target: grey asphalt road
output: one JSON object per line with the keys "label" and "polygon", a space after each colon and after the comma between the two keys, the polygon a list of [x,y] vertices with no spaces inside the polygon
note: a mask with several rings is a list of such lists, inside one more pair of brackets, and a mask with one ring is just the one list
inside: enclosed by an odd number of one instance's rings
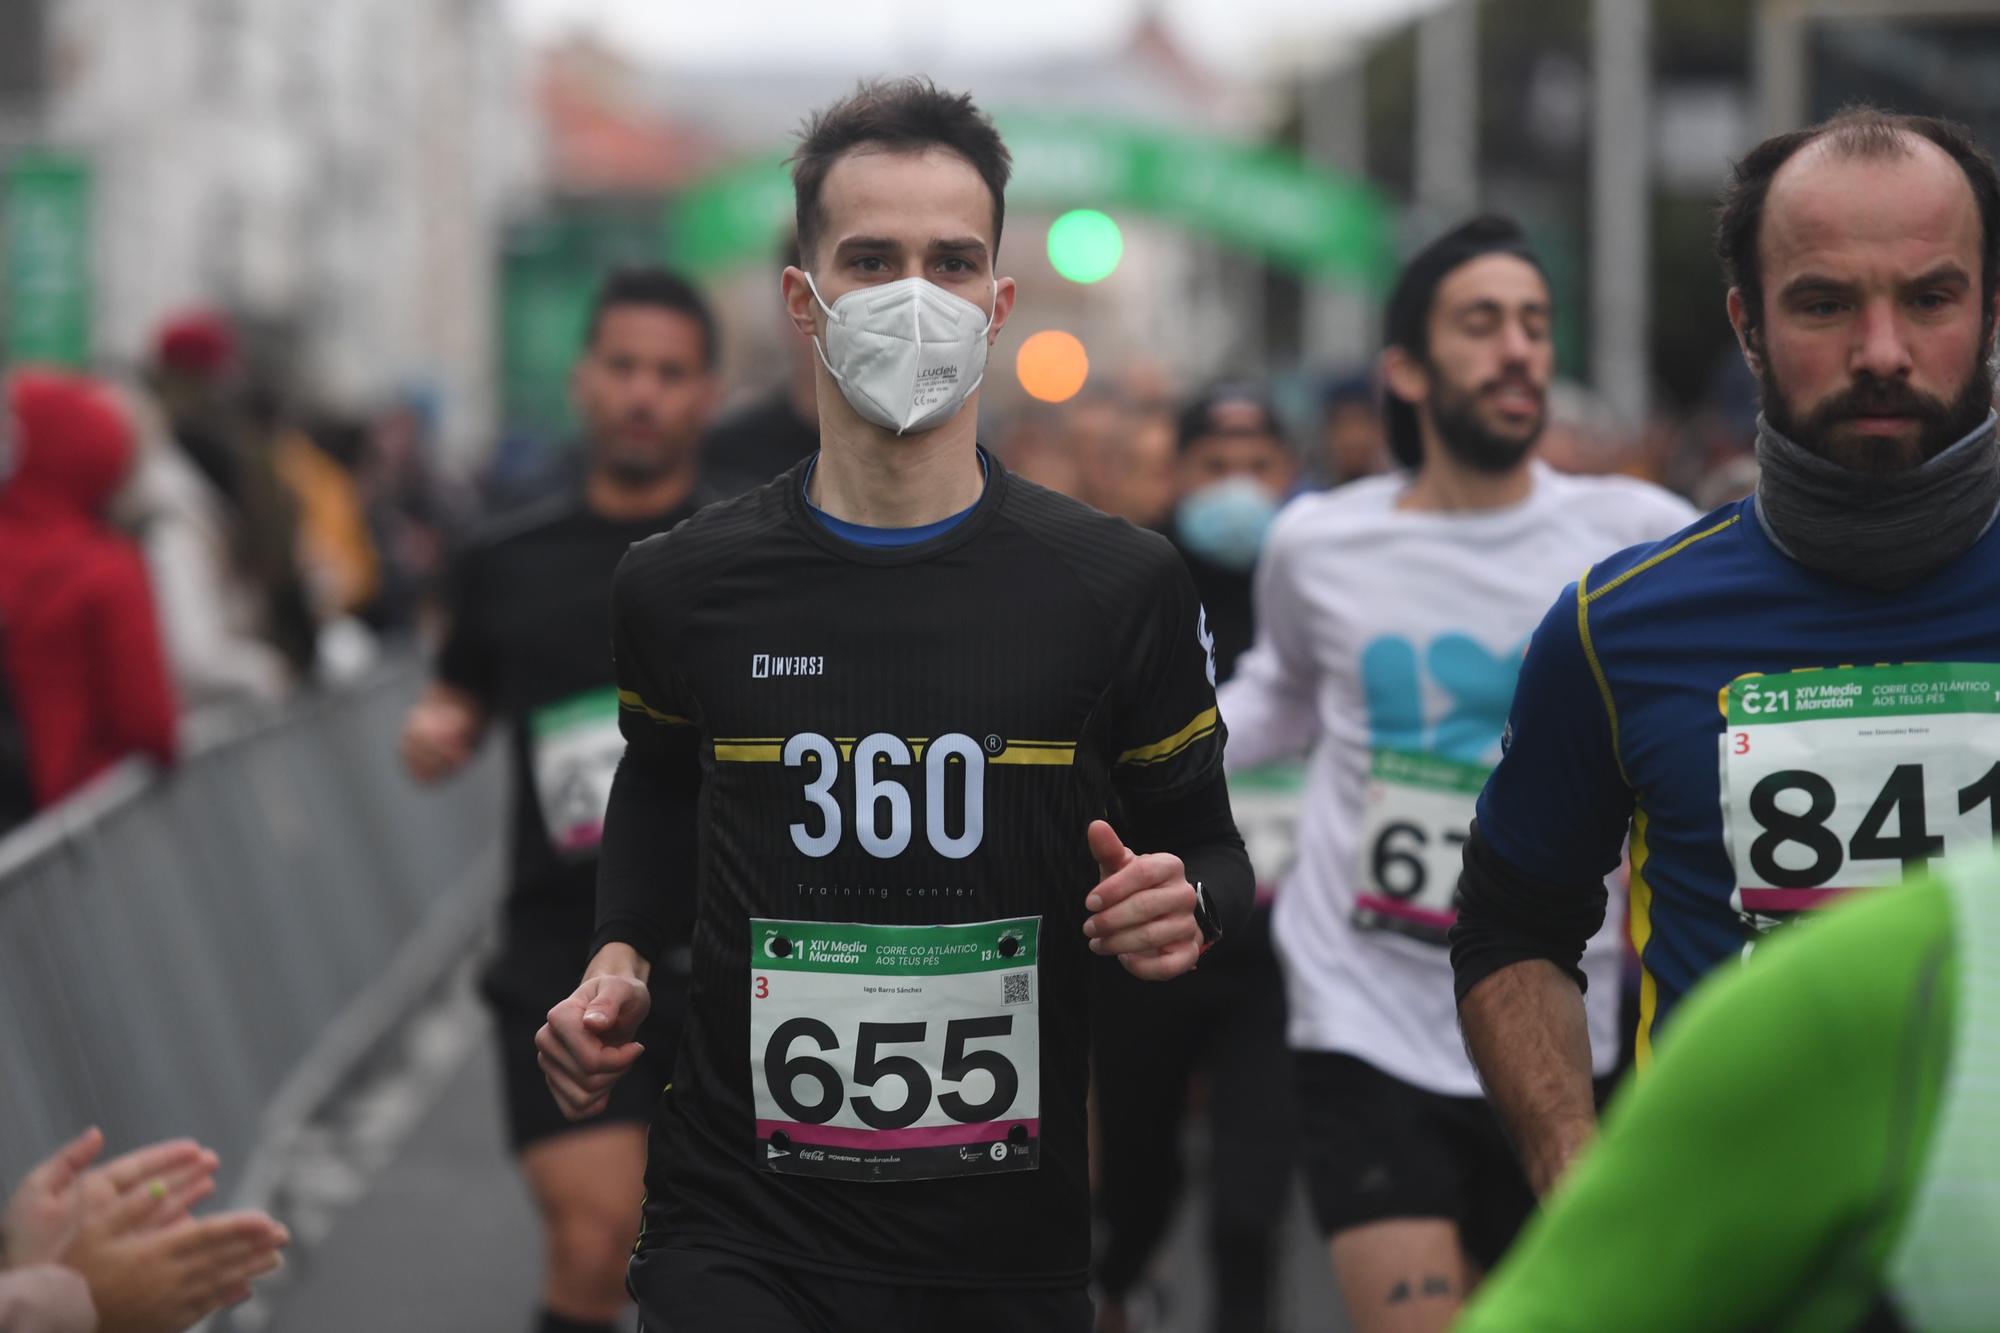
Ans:
{"label": "grey asphalt road", "polygon": [[[394,1073],[362,1098],[377,1105],[377,1122],[402,1124],[400,1130],[374,1133],[380,1152],[348,1152],[348,1164],[310,1166],[308,1186],[319,1197],[306,1224],[285,1278],[240,1327],[278,1333],[532,1333],[540,1268],[538,1237],[529,1199],[502,1144],[496,1061],[477,1006],[460,994],[457,1020],[430,1041],[429,1073]],[[1285,1230],[1281,1303],[1284,1333],[1346,1333],[1321,1244],[1311,1234],[1296,1198]],[[1155,1274],[1165,1301],[1160,1333],[1206,1333],[1207,1284],[1200,1243],[1202,1199],[1195,1193],[1183,1203]],[[381,1112],[419,1097],[424,1104]]]}
{"label": "grey asphalt road", "polygon": [[271,1302],[271,1333],[532,1333],[540,1273],[539,1239],[531,1202],[506,1153],[500,1118],[496,1064],[483,1034],[389,1162],[370,1174],[357,1195],[330,1215],[323,1237],[300,1246]]}

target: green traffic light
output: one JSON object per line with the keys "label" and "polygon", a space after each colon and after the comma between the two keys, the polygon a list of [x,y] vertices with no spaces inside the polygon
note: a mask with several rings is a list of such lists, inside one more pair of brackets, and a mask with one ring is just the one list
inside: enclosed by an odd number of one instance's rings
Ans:
{"label": "green traffic light", "polygon": [[1059,216],[1049,227],[1047,246],[1050,262],[1057,272],[1066,279],[1082,284],[1096,283],[1111,275],[1122,259],[1124,244],[1118,224],[1107,214],[1094,209],[1076,209]]}

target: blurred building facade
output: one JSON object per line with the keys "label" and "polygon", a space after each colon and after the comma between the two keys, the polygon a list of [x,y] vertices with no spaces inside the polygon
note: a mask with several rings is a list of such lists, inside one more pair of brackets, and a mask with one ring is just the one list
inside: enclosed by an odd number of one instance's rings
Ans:
{"label": "blurred building facade", "polygon": [[191,306],[220,306],[246,319],[306,387],[335,404],[358,405],[398,390],[416,390],[437,403],[443,445],[460,458],[484,448],[493,425],[495,256],[503,213],[533,186],[537,156],[502,0],[72,0],[8,0],[0,75],[0,154],[54,153],[80,164],[89,186],[90,358],[103,365],[139,362],[160,319]]}

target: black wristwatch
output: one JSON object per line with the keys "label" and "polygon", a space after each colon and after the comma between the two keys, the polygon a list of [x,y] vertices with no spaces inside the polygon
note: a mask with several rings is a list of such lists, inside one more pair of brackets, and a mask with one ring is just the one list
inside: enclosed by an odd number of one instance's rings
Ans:
{"label": "black wristwatch", "polygon": [[1202,945],[1204,952],[1220,941],[1223,932],[1209,909],[1207,896],[1204,887],[1197,882],[1194,886],[1196,900],[1194,910],[1194,916],[1202,936]]}

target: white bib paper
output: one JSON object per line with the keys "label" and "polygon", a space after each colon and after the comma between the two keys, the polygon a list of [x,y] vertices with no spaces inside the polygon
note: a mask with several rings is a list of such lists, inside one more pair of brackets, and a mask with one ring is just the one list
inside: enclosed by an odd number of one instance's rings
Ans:
{"label": "white bib paper", "polygon": [[1297,857],[1299,819],[1305,782],[1304,765],[1288,761],[1264,765],[1232,775],[1228,782],[1231,810],[1253,868],[1259,900],[1272,895],[1291,872]]}
{"label": "white bib paper", "polygon": [[600,841],[613,778],[624,751],[624,741],[618,725],[618,702],[615,688],[588,692],[534,711],[528,720],[532,772],[541,813],[553,847],[564,854],[594,851]]}
{"label": "white bib paper", "polygon": [[1427,754],[1377,748],[1373,755],[1355,874],[1357,891],[1353,922],[1359,929],[1390,931],[1437,947],[1447,943],[1447,932],[1456,919],[1463,848],[1489,768]]}
{"label": "white bib paper", "polygon": [[1891,882],[1938,859],[1984,846],[2000,835],[2000,667],[1979,662],[1805,670],[1741,678],[1728,686],[1722,703],[1728,725],[1719,742],[1724,832],[1736,876],[1732,905],[1750,927],[1760,931],[1851,889]]}
{"label": "white bib paper", "polygon": [[908,1180],[1034,1169],[1040,1164],[1038,916],[960,925],[889,926],[752,919],[751,932],[749,1056],[759,1155],[768,1171],[859,1181]]}

